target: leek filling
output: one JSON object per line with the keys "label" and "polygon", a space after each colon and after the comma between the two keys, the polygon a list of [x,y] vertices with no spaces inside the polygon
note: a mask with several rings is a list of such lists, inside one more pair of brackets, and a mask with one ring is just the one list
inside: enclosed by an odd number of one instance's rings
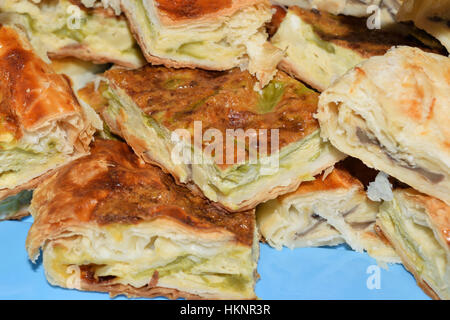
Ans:
{"label": "leek filling", "polygon": [[[154,119],[144,114],[126,93],[115,92],[110,88],[103,93],[109,101],[109,105],[106,109],[109,118],[116,122],[118,116],[123,113],[127,115],[121,124],[128,132],[122,132],[126,141],[130,135],[146,142],[147,151],[145,153],[172,173],[178,176],[181,182],[194,181],[209,199],[216,201],[221,197],[242,197],[244,193],[248,194],[261,185],[272,185],[277,177],[288,174],[290,178],[295,176],[299,177],[304,181],[314,179],[306,167],[322,155],[331,151],[328,143],[321,141],[319,129],[301,140],[284,147],[276,154],[264,157],[259,157],[255,163],[248,162],[235,164],[224,169],[220,169],[216,163],[201,153],[202,159],[194,159],[194,163],[190,166],[184,163],[178,164],[173,161],[172,156],[173,143],[171,139],[171,132],[166,128],[162,126]],[[279,99],[277,91],[282,90],[280,85],[269,84],[267,89],[272,93],[266,95],[270,105],[274,103]],[[198,152],[194,152],[191,143],[183,141],[184,148],[195,157]],[[270,86],[279,86],[278,89]]]}
{"label": "leek filling", "polygon": [[49,271],[50,280],[57,284],[68,283],[73,273],[73,266],[88,266],[95,274],[86,281],[94,281],[100,284],[107,278],[107,284],[122,284],[140,288],[147,286],[156,275],[157,281],[155,285],[190,292],[194,291],[211,293],[218,292],[240,297],[253,297],[253,292],[255,263],[251,247],[241,246],[235,243],[225,244],[210,242],[203,244],[198,242],[190,243],[195,239],[174,239],[153,235],[153,228],[127,233],[127,226],[122,225],[117,227],[113,226],[107,226],[99,239],[92,240],[86,236],[78,236],[69,240],[61,239],[56,241],[45,248],[44,253],[44,263]]}
{"label": "leek filling", "polygon": [[421,210],[418,208],[404,208],[395,200],[383,203],[380,209],[380,217],[385,228],[400,244],[401,249],[411,263],[409,264],[419,276],[423,278],[434,288],[443,286],[447,265],[446,253],[437,240],[432,230],[425,223],[417,221],[415,215],[421,216],[425,215],[422,211],[415,213],[414,210]]}
{"label": "leek filling", "polygon": [[[4,188],[13,188],[38,176],[49,170],[58,166],[66,162],[73,152],[73,147],[67,144],[67,133],[63,131],[60,127],[56,126],[48,132],[41,132],[34,135],[24,135],[19,141],[10,135],[7,138],[5,134],[0,138],[0,185]],[[68,120],[71,124],[76,125],[75,120]]]}
{"label": "leek filling", "polygon": [[16,195],[11,196],[0,202],[0,220],[3,220],[11,218],[29,205],[32,197],[32,191],[28,190],[24,190]]}
{"label": "leek filling", "polygon": [[80,9],[75,11],[71,2],[67,0],[62,0],[55,4],[44,3],[36,4],[30,1],[24,0],[17,1],[13,0],[4,0],[0,5],[0,11],[9,14],[19,14],[33,38],[38,38],[43,46],[47,48],[49,52],[55,52],[64,47],[74,46],[78,44],[87,46],[94,54],[97,53],[105,54],[119,60],[138,65],[143,64],[143,59],[139,49],[128,27],[126,20],[113,17],[112,18],[106,17],[101,14],[92,14]]}

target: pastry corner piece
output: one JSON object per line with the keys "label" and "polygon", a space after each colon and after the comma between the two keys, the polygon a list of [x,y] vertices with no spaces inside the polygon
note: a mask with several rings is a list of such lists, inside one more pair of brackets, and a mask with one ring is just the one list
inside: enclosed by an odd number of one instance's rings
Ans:
{"label": "pastry corner piece", "polygon": [[0,25],[0,73],[2,77],[0,84],[0,157],[0,200],[7,201],[0,204],[6,211],[1,210],[0,219],[17,218],[14,208],[18,208],[17,215],[23,216],[23,206],[30,195],[26,190],[32,189],[48,174],[54,169],[62,166],[75,159],[87,154],[94,130],[88,117],[83,111],[72,91],[68,82],[63,76],[54,73],[53,69],[37,56],[28,41],[24,32],[17,28]]}
{"label": "pastry corner piece", "polygon": [[414,276],[419,286],[433,299],[450,300],[450,206],[435,198],[420,193],[412,189],[396,189],[393,201],[385,202],[381,205],[377,224],[401,257],[405,266]]}
{"label": "pastry corner piece", "polygon": [[450,149],[449,145],[450,133],[448,125],[450,121],[449,102],[450,82],[450,58],[426,52],[416,48],[406,47],[395,47],[383,56],[373,57],[351,70],[320,95],[319,102],[318,117],[321,127],[322,137],[329,140],[339,150],[361,160],[368,166],[384,172],[411,186],[417,190],[450,203]]}
{"label": "pastry corner piece", "polygon": [[163,173],[159,168],[147,164],[138,158],[125,143],[109,140],[98,140],[92,145],[91,154],[73,162],[42,183],[35,191],[30,209],[35,221],[30,230],[26,244],[30,259],[35,260],[41,247],[43,254],[43,262],[48,280],[52,285],[82,290],[108,292],[112,295],[122,294],[137,297],[149,297],[164,296],[171,298],[212,299],[255,299],[254,286],[257,276],[256,269],[259,252],[258,242],[259,238],[255,225],[254,210],[231,214],[200,197],[194,195],[186,188],[175,183],[172,177]]}
{"label": "pastry corner piece", "polygon": [[438,39],[446,48],[450,53],[450,2],[446,0],[436,0],[432,1],[422,0],[405,0],[402,5],[398,13],[397,18],[400,21],[413,21],[416,26],[426,31]]}
{"label": "pastry corner piece", "polygon": [[122,9],[130,21],[130,25],[138,41],[147,60],[153,64],[162,64],[168,67],[180,67],[201,68],[211,70],[226,70],[238,67],[248,70],[259,79],[258,87],[263,87],[270,81],[276,72],[276,67],[282,56],[281,52],[267,41],[267,34],[264,29],[265,23],[269,22],[272,16],[271,7],[267,0],[230,0],[210,1],[200,0],[192,1],[184,0],[175,2],[171,0],[131,0],[122,2]]}
{"label": "pastry corner piece", "polygon": [[145,60],[140,51],[139,47],[130,30],[126,18],[122,15],[117,17],[111,9],[104,9],[100,3],[92,3],[93,7],[87,8],[83,3],[87,1],[73,0],[43,1],[38,0],[1,0],[0,5],[0,23],[11,25],[20,25],[27,33],[33,46],[39,50],[42,56],[54,58],[75,57],[79,59],[99,63],[113,63],[130,68],[137,68],[145,64]]}
{"label": "pastry corner piece", "polygon": [[296,191],[284,195],[258,206],[257,211],[257,224],[264,239],[272,246],[279,249],[283,246],[291,248],[302,247],[331,246],[347,242],[352,249],[359,252],[366,251],[381,264],[401,262],[399,258],[390,245],[377,236],[374,227],[379,204],[368,199],[361,182],[352,176],[345,169],[335,169],[329,173],[317,176],[314,181],[302,183]]}

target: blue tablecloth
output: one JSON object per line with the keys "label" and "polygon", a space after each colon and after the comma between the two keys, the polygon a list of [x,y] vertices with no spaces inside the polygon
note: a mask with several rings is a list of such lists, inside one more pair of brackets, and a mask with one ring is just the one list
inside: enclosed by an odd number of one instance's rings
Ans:
{"label": "blue tablecloth", "polygon": [[[400,265],[390,266],[388,270],[380,269],[379,276],[379,289],[375,278],[377,274],[376,262],[366,254],[362,254],[351,251],[347,246],[343,245],[333,248],[304,248],[292,250],[286,249],[278,251],[266,245],[261,245],[258,271],[261,277],[256,286],[256,294],[262,299],[429,299],[417,286],[413,277]],[[35,266],[28,260],[25,248],[25,241],[28,230],[32,222],[32,218],[27,218],[22,221],[12,221],[0,222],[0,299],[109,299],[109,294],[85,292],[63,289],[49,285],[45,277],[41,260]],[[114,299],[126,299],[122,296]]]}

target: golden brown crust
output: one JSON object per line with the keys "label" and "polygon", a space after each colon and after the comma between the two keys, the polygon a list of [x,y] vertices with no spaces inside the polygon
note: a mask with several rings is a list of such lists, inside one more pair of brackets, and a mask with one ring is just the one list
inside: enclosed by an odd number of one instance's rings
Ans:
{"label": "golden brown crust", "polygon": [[277,31],[285,17],[287,13],[286,9],[277,5],[273,5],[271,9],[275,12],[272,16],[272,18],[270,22],[266,24],[267,31],[270,37],[272,37]]}
{"label": "golden brown crust", "polygon": [[97,88],[95,82],[90,82],[84,87],[77,91],[78,97],[85,102],[91,107],[99,114],[101,114],[104,108],[108,107],[108,100],[101,94],[107,89],[107,85],[106,81],[100,81]]}
{"label": "golden brown crust", "polygon": [[32,130],[52,119],[82,111],[69,85],[64,77],[57,74],[32,51],[31,47],[15,29],[4,26],[0,26],[0,72],[2,79],[8,79],[0,83],[0,115],[3,120],[0,132],[13,134],[16,139],[20,139],[24,130]]}
{"label": "golden brown crust", "polygon": [[[202,70],[178,69],[171,69],[160,67],[146,66],[138,70],[129,70],[117,69],[108,71],[104,74],[110,80],[110,86],[114,89],[121,89],[129,96],[146,115],[150,116],[167,129],[172,130],[184,128],[194,133],[194,121],[201,120],[203,131],[213,128],[220,130],[225,138],[227,129],[268,129],[267,145],[271,143],[270,129],[279,129],[279,145],[280,149],[294,142],[299,141],[319,129],[317,121],[313,116],[316,110],[318,94],[282,72],[277,74],[272,85],[281,84],[283,87],[281,96],[273,105],[267,104],[270,108],[265,109],[261,95],[253,89],[257,81],[249,73],[235,69],[224,72],[210,72]],[[220,164],[220,168],[226,168],[232,164]],[[224,148],[223,156],[228,154]],[[134,149],[139,147],[132,143]]]}
{"label": "golden brown crust", "polygon": [[176,289],[166,288],[148,285],[140,288],[136,288],[130,285],[114,284],[106,284],[92,283],[83,281],[81,285],[81,289],[83,290],[101,292],[108,292],[112,298],[119,295],[125,295],[130,298],[137,297],[151,298],[160,297],[165,297],[169,299],[176,299],[183,298],[188,300],[223,299],[223,297],[219,295],[215,295],[211,294],[206,297],[202,297],[198,295],[183,291],[180,291]]}
{"label": "golden brown crust", "polygon": [[[137,297],[151,298],[160,297],[165,297],[169,299],[177,299],[182,298],[190,300],[196,300],[207,299],[201,297],[197,295],[186,292],[168,288],[145,286],[140,288],[136,288],[130,285],[114,284],[110,285],[106,284],[90,283],[84,281],[81,285],[81,289],[83,290],[101,292],[108,292],[112,298],[119,295],[125,295],[130,298]],[[213,297],[209,297],[209,299],[214,299]],[[219,297],[214,298],[219,300]]]}
{"label": "golden brown crust", "polygon": [[418,286],[430,297],[435,300],[440,300],[440,298],[434,290],[427,284],[425,280],[421,278],[419,274],[415,270],[415,269],[409,261],[403,249],[396,244],[397,242],[390,237],[388,232],[384,231],[382,224],[378,221],[376,225],[376,229],[377,233],[381,234],[383,239],[386,239],[395,250],[400,257],[406,269],[413,275],[416,280]]}
{"label": "golden brown crust", "polygon": [[333,171],[324,178],[324,174],[319,175],[312,181],[303,182],[297,190],[293,192],[283,195],[279,199],[281,200],[297,195],[316,192],[321,191],[328,191],[340,189],[359,189],[361,192],[364,189],[362,183],[351,175],[345,170],[335,168]]}
{"label": "golden brown crust", "polygon": [[213,1],[207,0],[153,0],[154,3],[157,9],[157,13],[161,24],[168,26],[193,23],[205,22],[224,18],[232,15],[239,10],[246,7],[262,3],[268,4],[268,0],[217,0]]}
{"label": "golden brown crust", "polygon": [[231,234],[234,240],[250,247],[253,242],[253,233],[248,231],[254,229],[254,210],[232,214],[211,204],[206,200],[189,192],[186,188],[175,184],[173,179],[157,168],[145,163],[136,156],[127,145],[121,142],[109,140],[99,140],[94,143],[90,154],[69,164],[43,183],[35,191],[30,209],[36,221],[30,231],[27,241],[28,252],[36,253],[38,249],[45,241],[59,236],[71,227],[94,223],[99,225],[118,224],[136,224],[157,219],[163,219],[189,229],[207,234],[217,232]]}

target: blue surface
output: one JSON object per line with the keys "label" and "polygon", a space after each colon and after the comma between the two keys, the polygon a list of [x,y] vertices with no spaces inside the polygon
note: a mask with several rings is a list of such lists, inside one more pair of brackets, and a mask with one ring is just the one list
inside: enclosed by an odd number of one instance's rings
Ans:
{"label": "blue surface", "polygon": [[[365,254],[361,254],[351,251],[344,245],[333,248],[304,248],[292,250],[286,249],[279,251],[262,244],[258,270],[261,277],[256,286],[256,294],[262,299],[429,299],[417,286],[414,279],[401,265],[390,266],[388,270],[381,269],[380,276],[380,288],[370,290],[367,286],[367,280],[373,273],[367,273],[367,269],[372,265],[376,265],[376,261]],[[34,265],[28,260],[25,248],[25,241],[28,230],[32,222],[31,217],[19,222],[15,221],[0,222],[0,299],[109,299],[108,294],[100,293],[83,292],[50,286],[45,278],[44,271],[41,261]],[[122,296],[114,299],[126,299]]]}

